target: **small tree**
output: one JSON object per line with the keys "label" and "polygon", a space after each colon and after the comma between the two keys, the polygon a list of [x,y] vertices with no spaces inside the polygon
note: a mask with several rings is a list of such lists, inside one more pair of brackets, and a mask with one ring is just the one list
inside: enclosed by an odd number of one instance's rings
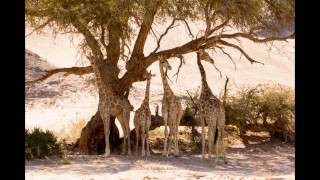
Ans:
{"label": "small tree", "polygon": [[[44,77],[26,83],[40,82],[58,72],[65,72],[69,74],[82,74],[93,73],[103,81],[98,87],[99,92],[109,89],[120,96],[128,97],[129,90],[133,83],[144,80],[143,75],[148,67],[153,63],[157,61],[159,56],[164,56],[168,58],[177,57],[182,60],[184,54],[198,51],[200,48],[208,50],[214,48],[221,51],[232,60],[231,56],[223,48],[232,48],[237,50],[251,63],[260,63],[252,58],[236,43],[228,40],[246,39],[256,43],[264,43],[279,40],[284,40],[294,37],[294,33],[286,36],[280,36],[274,33],[270,36],[263,38],[258,37],[259,32],[276,32],[283,27],[294,22],[294,0],[288,0],[186,0],[40,0],[25,0],[25,6],[26,22],[38,31],[45,27],[50,27],[54,33],[67,33],[71,35],[81,34],[84,40],[80,45],[83,53],[90,61],[91,65],[87,67],[76,67],[50,70]],[[103,140],[103,136],[93,142],[93,138],[98,137],[97,133],[104,133],[97,129],[104,129],[97,111],[97,118],[93,118],[83,130],[80,140],[80,148],[85,153],[91,153],[91,149],[96,147]],[[177,22],[182,22],[187,28],[190,35],[190,41],[178,47],[159,51],[162,39]],[[156,48],[148,55],[144,54],[145,43],[148,35],[152,34],[152,25],[156,23],[163,23],[172,21],[164,32],[156,40]],[[194,36],[189,27],[189,21],[206,21],[206,27],[198,37]],[[120,71],[117,65],[120,59],[126,60],[126,72],[122,77],[118,76]],[[231,26],[236,32],[228,33],[224,30]],[[130,45],[133,45],[133,50],[129,49]],[[116,128],[112,124],[110,128]]]}

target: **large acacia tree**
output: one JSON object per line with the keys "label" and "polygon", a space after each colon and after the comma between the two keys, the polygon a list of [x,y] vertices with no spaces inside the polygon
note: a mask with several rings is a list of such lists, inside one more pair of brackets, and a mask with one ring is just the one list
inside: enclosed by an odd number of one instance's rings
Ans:
{"label": "large acacia tree", "polygon": [[[102,79],[104,84],[111,88],[117,94],[127,98],[131,87],[134,82],[143,81],[143,75],[148,67],[162,56],[168,58],[177,57],[182,60],[184,54],[195,52],[201,49],[218,49],[232,60],[231,56],[223,48],[232,48],[238,51],[251,63],[260,63],[251,57],[236,42],[242,38],[258,43],[264,43],[274,41],[284,41],[289,38],[294,38],[294,32],[284,36],[279,33],[283,27],[294,24],[294,0],[288,0],[25,0],[25,7],[26,23],[38,31],[46,27],[51,28],[54,33],[67,33],[73,35],[83,35],[84,41],[80,44],[82,52],[90,61],[92,65],[85,67],[75,67],[50,70],[46,75],[39,79],[27,82],[28,83],[35,83],[43,81],[55,73],[64,72],[68,74],[76,74],[80,75],[94,73]],[[91,154],[102,153],[104,144],[103,125],[98,111],[82,131],[79,143],[80,148],[84,153]],[[162,39],[177,22],[184,24],[190,35],[190,40],[183,45],[173,48],[159,51]],[[165,23],[170,24],[161,35],[155,38],[156,48],[149,54],[144,54],[145,45],[148,35],[156,36],[152,28],[153,23]],[[207,27],[194,36],[191,31],[189,25],[190,21],[204,21]],[[117,65],[122,58],[126,63],[126,72],[119,78],[120,71]],[[117,141],[117,133],[113,122],[111,126],[111,143]],[[269,32],[267,37],[257,36],[261,32]],[[153,126],[159,125],[159,121],[154,117]],[[232,34],[224,29],[232,27]],[[93,71],[95,68],[99,73]]]}

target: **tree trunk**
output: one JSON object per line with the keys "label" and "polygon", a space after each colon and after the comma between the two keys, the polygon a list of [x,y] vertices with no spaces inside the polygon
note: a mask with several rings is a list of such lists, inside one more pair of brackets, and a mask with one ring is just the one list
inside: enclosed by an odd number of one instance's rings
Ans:
{"label": "tree trunk", "polygon": [[[74,148],[78,149],[81,154],[95,155],[100,154],[104,154],[105,149],[104,127],[99,113],[97,110],[97,112],[86,125],[82,130],[81,135]],[[114,118],[112,118],[110,128],[110,143],[111,153],[116,153],[116,154],[120,153],[123,138],[119,138],[119,132],[115,124]],[[150,131],[155,129],[163,125],[163,118],[156,113],[156,115],[152,115],[151,122]],[[189,115],[188,117],[183,117],[180,123],[181,126],[200,126],[200,123],[196,120],[192,119]],[[134,129],[132,130],[130,135],[131,137],[131,145],[133,149],[135,145],[135,138],[136,138]]]}

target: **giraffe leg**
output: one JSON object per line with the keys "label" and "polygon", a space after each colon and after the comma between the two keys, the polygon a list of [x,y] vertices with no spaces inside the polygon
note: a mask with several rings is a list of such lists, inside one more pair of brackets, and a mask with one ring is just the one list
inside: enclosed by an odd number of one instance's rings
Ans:
{"label": "giraffe leg", "polygon": [[127,132],[127,149],[128,155],[129,155],[133,154],[131,152],[131,141],[130,132],[131,132],[129,123],[130,121],[130,111],[126,111],[124,114],[124,124],[126,128]]}
{"label": "giraffe leg", "polygon": [[110,115],[106,112],[100,110],[100,114],[103,121],[104,126],[105,138],[105,145],[106,143],[105,150],[105,156],[109,156],[110,154],[110,146],[109,142],[110,128]]}
{"label": "giraffe leg", "polygon": [[151,123],[151,116],[149,116],[147,121],[146,130],[146,140],[147,152],[147,156],[150,156],[150,152],[149,147],[150,149],[149,144],[149,130]]}
{"label": "giraffe leg", "polygon": [[146,144],[147,152],[147,156],[150,156],[150,151],[149,147],[150,149],[149,144],[149,132],[147,129],[146,134]]}
{"label": "giraffe leg", "polygon": [[175,130],[176,134],[175,139],[175,155],[179,155],[178,140],[179,140],[178,137],[179,133],[178,129],[180,124],[181,119],[183,115],[183,111],[180,110],[178,116],[176,124],[176,128]]}
{"label": "giraffe leg", "polygon": [[216,126],[215,128],[214,126],[214,131],[215,129],[214,134],[214,136],[217,130],[218,132],[217,134],[218,138],[217,136],[217,141],[215,145],[215,160],[213,165],[215,168],[216,163],[217,164],[219,156],[219,132]]}
{"label": "giraffe leg", "polygon": [[118,116],[118,119],[122,127],[124,135],[123,153],[124,155],[127,151],[128,155],[131,155],[131,150],[130,133],[129,121],[130,119],[130,112],[125,112],[123,113]]}
{"label": "giraffe leg", "polygon": [[138,151],[139,139],[139,128],[138,124],[135,128],[136,136],[136,155],[138,155]]}
{"label": "giraffe leg", "polygon": [[227,164],[227,162],[225,152],[225,146],[224,142],[225,130],[223,126],[221,129],[222,146],[223,158],[225,164]]}
{"label": "giraffe leg", "polygon": [[208,158],[210,162],[211,165],[212,159],[212,136],[213,138],[212,134],[213,134],[212,130],[213,130],[212,126],[209,126],[208,131]]}
{"label": "giraffe leg", "polygon": [[142,123],[141,132],[141,136],[142,150],[142,156],[145,156],[145,139],[146,141],[145,134],[145,127],[144,123]]}
{"label": "giraffe leg", "polygon": [[170,154],[172,149],[173,134],[173,130],[172,126],[170,126],[169,137],[168,142],[169,140],[168,153],[169,154]]}
{"label": "giraffe leg", "polygon": [[165,111],[163,112],[164,126],[165,130],[164,131],[165,136],[164,145],[164,149],[162,154],[163,156],[167,156],[168,155],[167,150],[168,133],[167,124],[168,115],[167,111]]}
{"label": "giraffe leg", "polygon": [[127,139],[128,143],[127,145],[128,149],[128,155],[129,155],[133,154],[131,152],[131,145],[130,134],[131,130],[130,132],[129,120],[127,124],[126,122],[127,130],[127,135],[128,141]]}
{"label": "giraffe leg", "polygon": [[201,113],[200,115],[201,123],[202,133],[201,131],[202,145],[202,159],[205,159],[205,121],[203,116],[202,115]]}
{"label": "giraffe leg", "polygon": [[178,128],[176,125],[174,135],[175,150],[175,156],[178,156],[179,155],[178,142]]}
{"label": "giraffe leg", "polygon": [[123,138],[122,151],[121,153],[122,155],[126,154],[127,138],[126,139],[127,135],[127,132],[123,119],[122,115],[119,115],[117,118],[121,126],[123,133]]}

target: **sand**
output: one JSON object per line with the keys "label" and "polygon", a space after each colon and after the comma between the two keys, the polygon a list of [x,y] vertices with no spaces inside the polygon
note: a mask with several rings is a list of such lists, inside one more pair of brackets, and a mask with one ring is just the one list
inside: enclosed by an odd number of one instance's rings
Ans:
{"label": "sand", "polygon": [[111,155],[110,157],[104,157],[101,155],[79,155],[67,156],[71,163],[68,165],[62,165],[59,158],[48,160],[40,160],[26,161],[26,179],[81,179],[88,180],[92,179],[96,180],[103,179],[162,179],[166,180],[175,179],[240,179],[257,179],[295,179],[294,172],[295,171],[294,164],[294,147],[282,144],[274,145],[267,145],[254,145],[245,148],[235,147],[229,147],[227,150],[227,164],[223,164],[221,159],[216,167],[210,166],[208,162],[201,160],[201,154],[188,154],[184,153],[177,157],[172,156],[166,157],[152,154],[149,158],[145,158],[138,156]]}

